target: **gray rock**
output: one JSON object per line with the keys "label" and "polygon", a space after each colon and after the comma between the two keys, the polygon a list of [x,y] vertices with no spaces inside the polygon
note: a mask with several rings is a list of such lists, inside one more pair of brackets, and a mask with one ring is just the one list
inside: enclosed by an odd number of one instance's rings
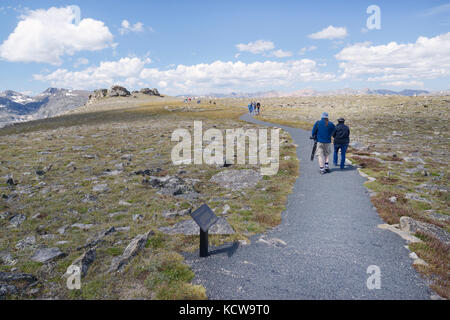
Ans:
{"label": "gray rock", "polygon": [[130,226],[125,226],[121,227],[117,227],[116,230],[117,232],[121,232],[128,231],[130,230]]}
{"label": "gray rock", "polygon": [[232,208],[227,204],[226,203],[223,209],[222,214],[223,215],[224,215],[228,213],[228,211]]}
{"label": "gray rock", "polygon": [[82,202],[84,203],[93,202],[97,202],[98,198],[94,196],[89,194],[87,194],[83,197]]}
{"label": "gray rock", "polygon": [[125,154],[121,156],[121,160],[126,160],[130,162],[131,160],[132,162],[132,159],[133,155],[131,154]]}
{"label": "gray rock", "polygon": [[0,213],[0,219],[8,219],[11,215],[11,213],[7,211],[5,212]]}
{"label": "gray rock", "polygon": [[450,215],[441,214],[436,212],[431,212],[429,216],[434,219],[436,220],[450,222]]}
{"label": "gray rock", "polygon": [[93,227],[93,224],[88,224],[76,223],[71,226],[73,228],[78,228],[85,231],[88,230]]}
{"label": "gray rock", "polygon": [[19,282],[30,284],[34,283],[38,280],[37,279],[34,275],[26,273],[22,273],[4,272],[0,272],[0,283],[6,283],[10,284],[11,283],[13,284]]}
{"label": "gray rock", "polygon": [[5,299],[7,295],[14,294],[18,294],[19,292],[17,288],[15,286],[6,284],[0,284],[0,300],[4,300]]}
{"label": "gray rock", "polygon": [[93,95],[92,93],[89,97],[89,102],[91,102],[95,100],[103,98],[107,96],[108,90],[106,89],[97,89],[99,90],[94,90]]}
{"label": "gray rock", "polygon": [[61,235],[63,235],[65,232],[67,228],[67,226],[63,226],[59,228],[58,227],[57,232]]}
{"label": "gray rock", "polygon": [[29,236],[27,236],[27,237],[23,239],[18,241],[15,247],[19,250],[25,249],[33,247],[36,243],[36,237],[33,235]]}
{"label": "gray rock", "polygon": [[73,262],[72,265],[78,266],[80,268],[82,277],[86,276],[86,275],[91,264],[95,261],[96,257],[96,250],[95,248],[91,248]]}
{"label": "gray rock", "polygon": [[232,191],[253,188],[254,188],[262,178],[259,172],[252,169],[236,170],[232,169],[228,169],[220,172],[213,176],[209,181],[214,182],[224,188],[234,190]]}
{"label": "gray rock", "polygon": [[119,203],[119,205],[126,206],[131,206],[131,203],[128,202],[123,200],[120,200]]}
{"label": "gray rock", "polygon": [[151,176],[149,179],[145,179],[141,182],[145,185],[148,185],[154,188],[159,189],[157,193],[163,194],[170,195],[183,198],[188,200],[192,200],[198,198],[198,194],[193,185],[189,182],[179,177],[175,176],[155,177]]}
{"label": "gray rock", "polygon": [[147,232],[147,233],[136,236],[129,244],[125,249],[121,256],[114,258],[108,271],[111,272],[122,271],[126,264],[128,264],[130,260],[138,254],[144,247],[149,237],[155,233],[152,231]]}
{"label": "gray rock", "polygon": [[160,94],[156,88],[151,89],[147,88],[142,88],[140,91],[140,93],[147,94],[147,95],[160,96]]}
{"label": "gray rock", "polygon": [[66,256],[66,254],[62,252],[61,252],[59,248],[45,248],[41,249],[38,249],[31,258],[31,260],[38,262],[46,263],[59,258]]}
{"label": "gray rock", "polygon": [[432,236],[436,238],[440,241],[446,244],[450,244],[450,233],[443,229],[435,225],[419,221],[412,218],[403,215],[400,219],[400,226],[401,230],[412,233],[421,232]]}
{"label": "gray rock", "polygon": [[164,211],[162,214],[164,218],[174,218],[180,216],[185,216],[190,214],[192,210],[193,209],[189,208],[188,209],[176,211]]}
{"label": "gray rock", "polygon": [[117,86],[112,86],[108,91],[108,96],[112,97],[123,96],[121,97],[129,96],[132,94],[125,88],[121,86],[115,85]]}
{"label": "gray rock", "polygon": [[117,231],[115,227],[111,227],[107,229],[102,231],[94,237],[92,238],[88,238],[84,246],[77,248],[78,250],[82,248],[92,248],[96,246],[101,242],[103,241],[103,237],[104,238],[108,235],[113,233],[113,232]]}
{"label": "gray rock", "polygon": [[363,151],[361,150],[366,150],[369,148],[365,146],[358,142],[354,141],[352,142],[348,145],[354,149],[359,151],[359,150]]}
{"label": "gray rock", "polygon": [[17,263],[17,261],[13,259],[13,257],[10,252],[5,251],[1,251],[0,254],[0,262],[5,265],[10,266],[11,266]]}
{"label": "gray rock", "polygon": [[134,222],[135,221],[138,221],[143,220],[144,216],[143,218],[143,215],[139,214],[133,214],[132,218]]}
{"label": "gray rock", "polygon": [[418,163],[425,164],[425,162],[422,158],[418,157],[403,157],[404,161],[409,162],[414,162]]}
{"label": "gray rock", "polygon": [[[195,235],[199,235],[200,231],[199,227],[194,220],[190,219],[180,222],[170,227],[163,227],[159,228],[160,231],[167,234],[174,234]],[[234,234],[235,232],[224,217],[220,217],[216,223],[209,229],[209,234],[220,234],[225,235]]]}
{"label": "gray rock", "polygon": [[93,186],[92,191],[95,192],[105,192],[109,191],[109,188],[107,184],[97,184]]}
{"label": "gray rock", "polygon": [[14,215],[9,221],[10,221],[10,227],[12,227],[16,228],[20,226],[26,219],[26,216],[23,214],[16,214],[18,215]]}
{"label": "gray rock", "polygon": [[424,202],[431,204],[431,201],[427,199],[423,198],[416,194],[412,193],[407,193],[405,196],[406,199],[413,200],[417,201]]}

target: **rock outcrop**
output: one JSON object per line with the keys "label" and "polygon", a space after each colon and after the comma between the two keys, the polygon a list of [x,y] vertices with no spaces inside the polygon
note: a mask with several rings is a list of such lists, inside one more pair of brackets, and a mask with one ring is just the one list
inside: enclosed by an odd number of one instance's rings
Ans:
{"label": "rock outcrop", "polygon": [[111,97],[115,97],[119,96],[124,97],[129,96],[132,94],[124,87],[120,86],[116,85],[117,86],[112,86],[108,91],[108,96]]}
{"label": "rock outcrop", "polygon": [[140,93],[154,96],[160,96],[160,94],[156,88],[151,89],[149,88],[142,88],[140,91]]}

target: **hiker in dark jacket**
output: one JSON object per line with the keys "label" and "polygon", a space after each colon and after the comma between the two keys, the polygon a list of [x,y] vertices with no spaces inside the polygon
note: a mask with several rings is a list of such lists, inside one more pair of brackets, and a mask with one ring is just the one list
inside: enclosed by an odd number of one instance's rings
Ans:
{"label": "hiker in dark jacket", "polygon": [[350,140],[349,138],[350,134],[350,130],[348,126],[344,124],[345,119],[339,117],[338,122],[332,135],[334,139],[334,153],[333,162],[336,167],[338,164],[338,153],[341,149],[341,155],[340,168],[344,170],[345,163],[345,159],[346,151],[348,147]]}

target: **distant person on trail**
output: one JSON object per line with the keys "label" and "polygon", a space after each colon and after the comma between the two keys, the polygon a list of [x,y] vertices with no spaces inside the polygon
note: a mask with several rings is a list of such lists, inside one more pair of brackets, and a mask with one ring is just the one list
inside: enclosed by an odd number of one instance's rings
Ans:
{"label": "distant person on trail", "polygon": [[346,151],[348,147],[350,140],[349,138],[350,134],[350,130],[348,126],[344,124],[345,119],[341,117],[338,119],[338,123],[332,135],[334,139],[334,151],[333,162],[336,167],[338,164],[338,153],[341,149],[340,169],[344,169],[345,165],[345,159]]}
{"label": "distant person on trail", "polygon": [[257,111],[256,112],[259,116],[260,112],[260,104],[258,101],[256,105]]}
{"label": "distant person on trail", "polygon": [[249,115],[250,113],[251,115],[253,108],[253,106],[251,102],[248,104]]}
{"label": "distant person on trail", "polygon": [[320,173],[323,174],[330,172],[329,167],[329,161],[331,138],[333,131],[334,133],[335,126],[328,118],[328,112],[323,112],[321,119],[314,124],[312,131],[312,135],[317,141],[317,152],[318,160],[320,168]]}

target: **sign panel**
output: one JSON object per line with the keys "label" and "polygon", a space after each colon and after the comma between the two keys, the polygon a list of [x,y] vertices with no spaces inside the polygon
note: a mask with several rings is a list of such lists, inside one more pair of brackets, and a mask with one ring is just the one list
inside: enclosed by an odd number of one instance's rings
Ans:
{"label": "sign panel", "polygon": [[199,226],[203,232],[207,232],[209,228],[217,222],[218,218],[210,208],[205,204],[201,205],[198,209],[191,213],[191,216],[194,220]]}

